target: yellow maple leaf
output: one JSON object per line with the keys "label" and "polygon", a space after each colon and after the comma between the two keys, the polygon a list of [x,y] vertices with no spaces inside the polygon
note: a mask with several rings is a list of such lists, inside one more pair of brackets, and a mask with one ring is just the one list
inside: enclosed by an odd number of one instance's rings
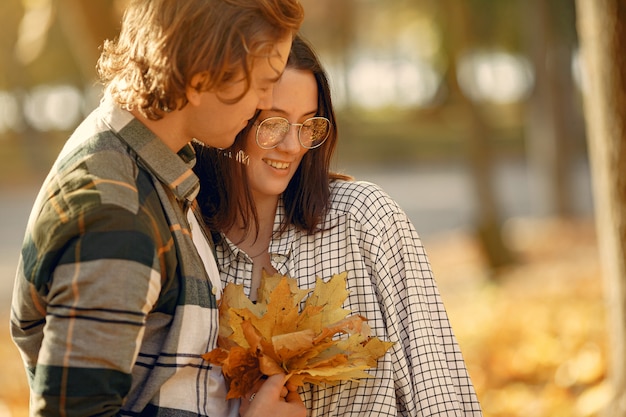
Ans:
{"label": "yellow maple leaf", "polygon": [[[370,336],[370,330],[364,317],[357,315],[348,316],[351,311],[340,308],[348,295],[345,280],[348,273],[336,274],[327,282],[318,277],[313,291],[300,289],[295,279],[278,274],[268,275],[264,271],[259,289],[257,304],[253,303],[245,296],[242,285],[228,284],[224,290],[220,304],[220,328],[217,348],[202,356],[209,362],[220,366],[230,385],[227,398],[243,397],[263,375],[286,374],[294,384],[332,384],[346,380],[356,380],[371,376],[364,370],[376,366],[377,360],[394,344]],[[301,305],[305,298],[304,306],[300,312]]]}

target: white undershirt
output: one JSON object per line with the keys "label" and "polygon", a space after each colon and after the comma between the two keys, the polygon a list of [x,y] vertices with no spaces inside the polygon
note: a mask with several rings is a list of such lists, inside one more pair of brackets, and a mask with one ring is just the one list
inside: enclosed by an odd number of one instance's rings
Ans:
{"label": "white undershirt", "polygon": [[193,241],[202,260],[207,273],[213,288],[213,292],[217,300],[221,298],[222,289],[221,285],[220,274],[212,249],[204,234],[198,221],[192,210],[188,210],[187,216],[191,228]]}
{"label": "white undershirt", "polygon": [[[209,373],[209,381],[207,381],[207,397],[211,404],[212,417],[238,417],[239,401],[237,400],[225,401],[226,396],[228,389],[226,382],[219,366],[213,366]],[[220,274],[211,246],[207,240],[195,215],[192,210],[188,210],[187,216],[192,234],[192,239],[202,260],[212,285],[214,294],[218,301],[221,297],[222,290],[221,285]]]}

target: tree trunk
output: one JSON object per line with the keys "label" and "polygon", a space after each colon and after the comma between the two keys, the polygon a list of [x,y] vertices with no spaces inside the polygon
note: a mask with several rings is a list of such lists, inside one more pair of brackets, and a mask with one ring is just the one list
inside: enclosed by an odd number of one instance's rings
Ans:
{"label": "tree trunk", "polygon": [[88,0],[56,0],[58,22],[70,51],[79,70],[83,81],[87,85],[91,85],[97,78],[96,63],[100,55],[100,49],[105,39],[110,39],[116,36],[119,24],[117,20],[121,18],[114,9],[114,3],[110,0],[100,0],[96,2]]}
{"label": "tree trunk", "polygon": [[466,4],[449,0],[440,3],[444,14],[448,20],[450,58],[449,65],[448,83],[452,100],[457,100],[463,111],[467,124],[467,131],[466,142],[469,166],[472,177],[477,204],[477,211],[475,215],[475,233],[490,267],[495,270],[515,262],[513,255],[502,239],[500,207],[497,200],[493,182],[494,176],[494,161],[491,142],[492,130],[477,104],[471,101],[461,90],[457,80],[457,65],[462,54],[470,50],[474,46],[472,41],[473,33],[471,13]]}
{"label": "tree trunk", "polygon": [[530,55],[535,71],[535,85],[527,106],[526,138],[535,212],[541,216],[569,217],[573,212],[571,173],[573,152],[572,139],[573,102],[572,98],[573,82],[571,68],[571,46],[557,23],[554,6],[544,0],[530,0],[523,3],[525,21],[523,29],[527,35]]}
{"label": "tree trunk", "polygon": [[626,231],[626,57],[623,52],[626,45],[626,3],[622,0],[577,0],[578,27],[586,79],[584,102],[595,205],[599,248],[605,282],[608,311],[608,332],[610,339],[610,356],[607,376],[614,394],[605,414],[612,417],[626,417]]}

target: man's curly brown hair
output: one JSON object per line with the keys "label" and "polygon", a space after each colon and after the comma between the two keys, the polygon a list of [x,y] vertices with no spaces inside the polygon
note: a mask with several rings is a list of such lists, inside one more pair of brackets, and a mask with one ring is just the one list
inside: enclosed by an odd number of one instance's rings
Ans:
{"label": "man's curly brown hair", "polygon": [[[166,113],[182,108],[187,104],[186,89],[191,87],[201,91],[217,91],[223,86],[243,74],[247,86],[244,93],[250,88],[250,73],[253,59],[270,55],[274,49],[274,44],[288,35],[295,35],[303,19],[304,11],[298,0],[132,0],[125,13],[119,39],[105,42],[98,66],[98,73],[107,91],[118,104],[130,110],[136,110],[149,119],[158,120]],[[200,83],[191,86],[192,76],[202,74]]]}

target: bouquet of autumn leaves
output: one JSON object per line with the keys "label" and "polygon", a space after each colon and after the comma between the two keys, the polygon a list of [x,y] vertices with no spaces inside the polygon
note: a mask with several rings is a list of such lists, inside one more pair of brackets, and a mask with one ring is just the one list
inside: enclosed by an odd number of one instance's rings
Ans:
{"label": "bouquet of autumn leaves", "polygon": [[[393,344],[369,335],[370,330],[364,317],[357,315],[348,315],[350,311],[340,308],[348,295],[345,282],[346,272],[333,276],[327,283],[318,277],[313,291],[298,288],[296,280],[279,274],[271,276],[264,273],[258,292],[258,303],[253,303],[245,296],[242,285],[228,284],[224,290],[220,305],[220,323],[218,347],[202,356],[213,365],[219,365],[230,384],[227,398],[239,398],[244,396],[260,378],[280,373],[288,375],[290,381],[298,387],[306,383],[331,385],[344,380],[356,380],[371,376],[364,370],[376,366],[377,361]],[[301,305],[307,295],[302,310]]]}

